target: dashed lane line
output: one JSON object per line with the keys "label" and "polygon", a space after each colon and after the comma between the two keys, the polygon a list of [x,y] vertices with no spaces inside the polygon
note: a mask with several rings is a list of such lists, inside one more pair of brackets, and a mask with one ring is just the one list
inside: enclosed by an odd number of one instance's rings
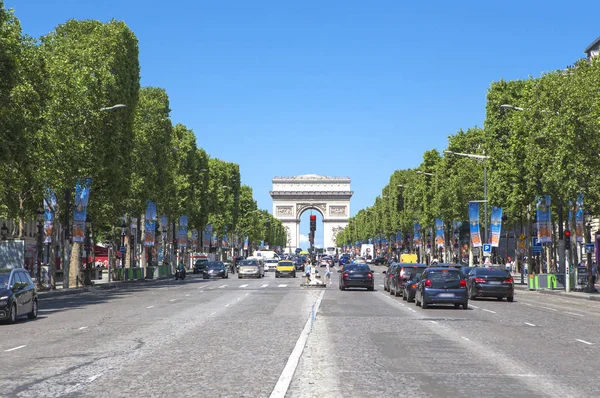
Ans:
{"label": "dashed lane line", "polygon": [[556,312],[558,310],[553,308],[540,306],[539,308],[540,308]]}
{"label": "dashed lane line", "polygon": [[239,286],[240,288],[244,288],[250,285],[247,284],[244,284]]}
{"label": "dashed lane line", "polygon": [[466,337],[462,336],[461,337],[461,338],[467,341],[469,341],[471,340]]}
{"label": "dashed lane line", "polygon": [[5,352],[9,352],[14,351],[25,347],[28,345],[20,345],[22,346],[18,346],[10,349],[5,350]]}
{"label": "dashed lane line", "polygon": [[486,309],[482,309],[482,311],[486,311],[487,312],[496,314],[496,312],[491,310]]}
{"label": "dashed lane line", "polygon": [[145,307],[148,309],[154,308],[154,305],[150,305],[152,306]]}
{"label": "dashed lane line", "polygon": [[583,317],[583,315],[581,314],[571,312],[567,312],[567,311],[564,313],[576,316]]}
{"label": "dashed lane line", "polygon": [[537,326],[536,325],[528,322],[523,322],[527,325],[533,327]]}
{"label": "dashed lane line", "polygon": [[264,288],[270,285],[268,284],[264,284],[259,287]]}
{"label": "dashed lane line", "polygon": [[575,339],[576,341],[589,345],[593,345],[594,343],[589,342],[579,339]]}
{"label": "dashed lane line", "polygon": [[479,309],[479,307],[473,305],[470,305],[468,306],[476,309]]}
{"label": "dashed lane line", "polygon": [[223,285],[219,286],[220,289],[225,288],[228,286],[226,285]]}
{"label": "dashed lane line", "polygon": [[77,329],[79,330],[83,330],[89,328],[87,326],[83,326],[79,328]]}
{"label": "dashed lane line", "polygon": [[281,284],[277,286],[280,288],[284,288],[288,286],[287,284]]}

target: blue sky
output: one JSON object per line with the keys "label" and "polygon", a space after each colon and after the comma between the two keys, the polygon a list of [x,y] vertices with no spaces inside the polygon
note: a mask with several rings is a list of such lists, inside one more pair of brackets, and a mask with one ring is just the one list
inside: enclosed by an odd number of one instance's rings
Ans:
{"label": "blue sky", "polygon": [[[579,1],[576,8],[559,1],[441,1],[414,2],[373,0],[317,1],[253,1],[57,0],[5,0],[6,7],[14,8],[26,34],[39,37],[70,18],[108,20],[112,18],[125,21],[139,39],[142,85],[165,87],[170,97],[173,123],[183,123],[194,130],[198,144],[212,156],[241,164],[242,182],[253,187],[259,207],[271,210],[271,177],[311,174],[352,177],[352,213],[372,204],[394,170],[418,166],[426,149],[444,149],[448,135],[476,125],[482,126],[485,115],[485,95],[491,81],[539,76],[542,72],[566,67],[585,55],[582,50],[600,35],[600,29],[589,16],[600,15],[600,1]],[[302,233],[307,235],[308,223],[302,218]]]}

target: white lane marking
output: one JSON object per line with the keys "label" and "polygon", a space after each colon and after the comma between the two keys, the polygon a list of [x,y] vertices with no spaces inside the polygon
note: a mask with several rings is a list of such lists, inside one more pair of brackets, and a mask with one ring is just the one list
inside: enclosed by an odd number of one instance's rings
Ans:
{"label": "white lane marking", "polygon": [[471,340],[466,337],[462,336],[461,337],[461,338],[467,341],[469,341]]}
{"label": "white lane marking", "polygon": [[97,374],[99,375],[95,375],[88,378],[87,382],[90,383],[92,382],[101,376],[103,375],[101,374]]}
{"label": "white lane marking", "polygon": [[216,312],[214,312],[210,314],[212,316],[216,314]]}
{"label": "white lane marking", "polygon": [[410,308],[407,309],[411,310],[409,311],[416,312],[414,309]]}
{"label": "white lane marking", "polygon": [[583,317],[583,315],[581,314],[570,312],[566,312],[564,313],[569,314],[571,315]]}
{"label": "white lane marking", "polygon": [[201,289],[206,287],[209,285],[205,285],[198,287],[198,289]]}
{"label": "white lane marking", "polygon": [[400,306],[405,306],[405,304],[403,303],[399,303],[402,305]]}
{"label": "white lane marking", "polygon": [[223,288],[227,287],[227,285],[223,285],[219,286],[220,289]]}
{"label": "white lane marking", "polygon": [[486,309],[482,309],[482,311],[486,311],[487,312],[496,314],[496,312],[491,310]]}
{"label": "white lane marking", "polygon": [[155,308],[154,307],[154,305],[150,305],[152,306],[148,306],[147,309]]}
{"label": "white lane marking", "polygon": [[89,327],[85,326],[81,326],[83,327],[78,328],[78,330],[83,330]]}
{"label": "white lane marking", "polygon": [[172,302],[176,300],[175,299],[171,299],[168,301]]}
{"label": "white lane marking", "polygon": [[282,284],[278,285],[279,288],[283,288],[289,286],[286,284]]}
{"label": "white lane marking", "polygon": [[378,285],[383,288],[384,286],[385,285],[380,285],[382,284]]}
{"label": "white lane marking", "polygon": [[186,294],[185,297],[189,297],[190,295],[191,294]]}
{"label": "white lane marking", "polygon": [[434,324],[437,324],[439,322],[431,320],[430,322]]}
{"label": "white lane marking", "polygon": [[553,311],[557,312],[556,311],[558,310],[553,308],[547,307],[543,307],[543,306],[539,308],[550,310]]}
{"label": "white lane marking", "polygon": [[10,349],[5,350],[5,352],[7,352],[14,351],[25,347],[28,345],[20,345],[22,346],[18,346]]}
{"label": "white lane marking", "polygon": [[[532,304],[526,303],[521,303],[528,306],[532,306]],[[544,308],[543,306],[542,308]]]}
{"label": "white lane marking", "polygon": [[237,301],[241,300],[241,297],[240,299],[238,296]]}
{"label": "white lane marking", "polygon": [[575,339],[576,341],[589,345],[593,345],[594,343],[589,342],[579,339]]}
{"label": "white lane marking", "polygon": [[239,286],[240,288],[244,288],[250,285],[247,284],[244,284]]}
{"label": "white lane marking", "polygon": [[473,305],[470,305],[468,306],[476,309],[479,309],[479,307]]}
{"label": "white lane marking", "polygon": [[325,291],[322,291],[313,307],[312,311],[308,318],[304,328],[300,335],[292,352],[269,398],[284,398],[287,392],[305,346],[310,333],[311,334],[313,322],[317,315]]}
{"label": "white lane marking", "polygon": [[250,293],[246,293],[245,296],[248,296],[249,294]]}
{"label": "white lane marking", "polygon": [[260,288],[264,288],[270,285],[268,284],[264,284],[260,286],[262,287]]}
{"label": "white lane marking", "polygon": [[231,304],[226,304],[225,307],[229,307],[230,305]]}
{"label": "white lane marking", "polygon": [[523,322],[527,325],[530,326],[534,327],[537,325],[527,322]]}
{"label": "white lane marking", "polygon": [[38,309],[38,312],[48,312],[59,311],[59,309]]}

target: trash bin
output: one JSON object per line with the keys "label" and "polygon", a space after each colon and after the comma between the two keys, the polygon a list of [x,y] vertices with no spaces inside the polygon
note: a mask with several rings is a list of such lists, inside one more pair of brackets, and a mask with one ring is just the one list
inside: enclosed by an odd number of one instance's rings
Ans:
{"label": "trash bin", "polygon": [[145,279],[153,279],[154,277],[154,272],[155,268],[153,267],[146,267],[146,274]]}
{"label": "trash bin", "polygon": [[538,288],[538,276],[536,275],[530,275],[532,274],[528,275],[528,286],[529,290],[537,290]]}

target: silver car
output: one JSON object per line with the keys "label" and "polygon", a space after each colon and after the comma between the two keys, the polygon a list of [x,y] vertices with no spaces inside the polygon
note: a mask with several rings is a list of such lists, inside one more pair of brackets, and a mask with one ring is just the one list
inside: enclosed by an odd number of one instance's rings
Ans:
{"label": "silver car", "polygon": [[251,260],[247,259],[241,261],[239,266],[238,273],[238,278],[241,279],[247,277],[253,277],[260,278],[264,277],[264,265],[258,260]]}

